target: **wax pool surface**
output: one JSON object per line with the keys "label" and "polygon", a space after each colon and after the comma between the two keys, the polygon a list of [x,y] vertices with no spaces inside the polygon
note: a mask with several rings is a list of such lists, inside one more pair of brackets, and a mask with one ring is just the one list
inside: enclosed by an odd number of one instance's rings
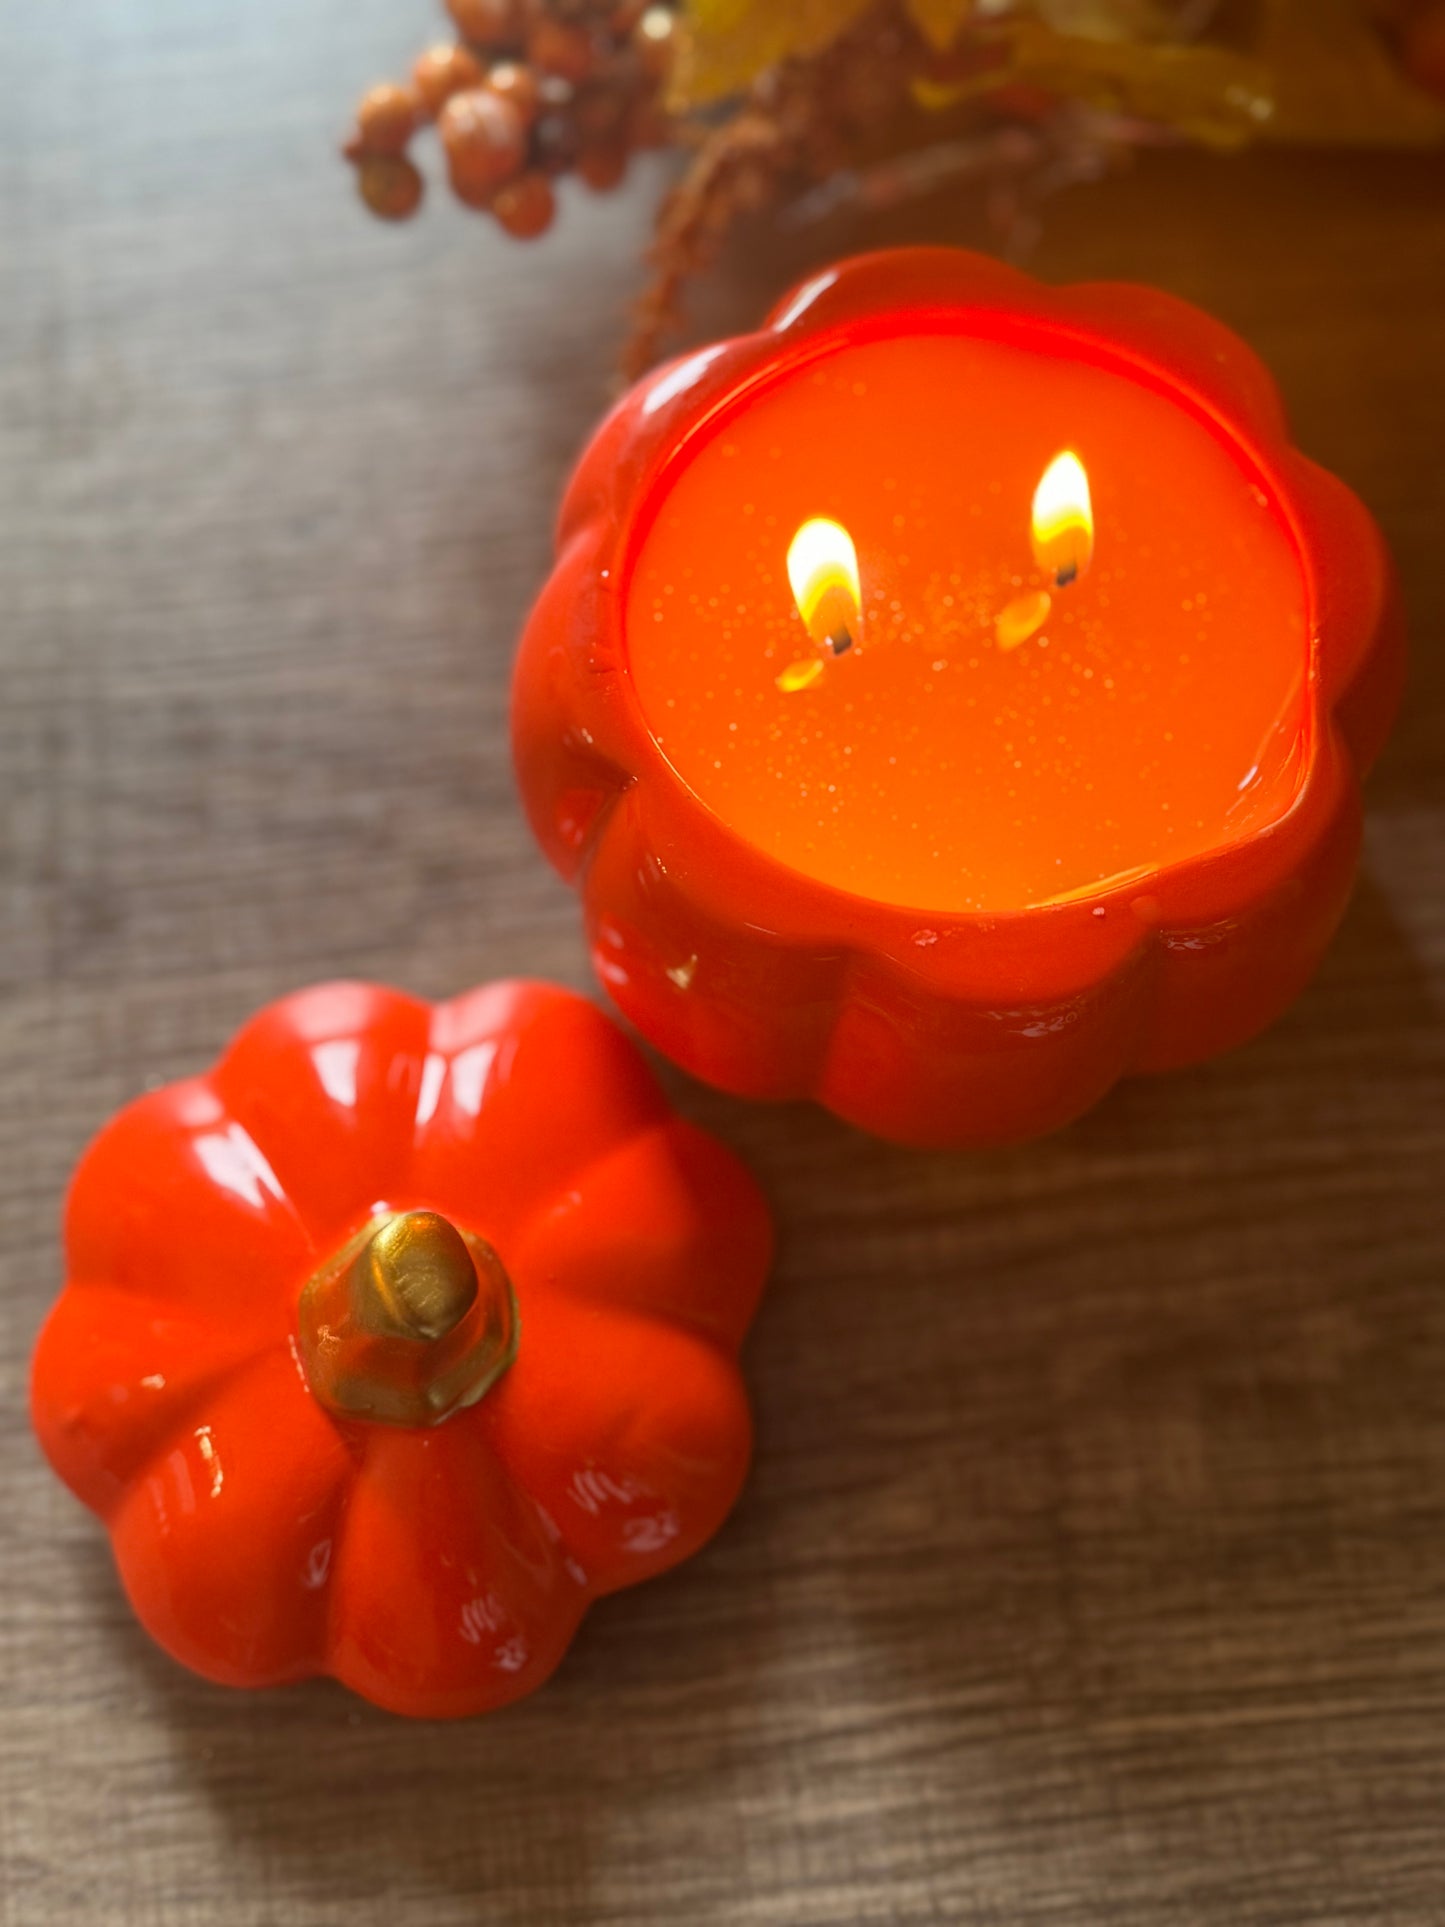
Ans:
{"label": "wax pool surface", "polygon": [[[957,335],[918,335],[847,346],[792,370],[722,420],[672,476],[631,560],[625,613],[628,668],[649,728],[680,779],[739,835],[798,871],[876,900],[922,909],[990,912],[1033,905],[1237,840],[1282,816],[1295,794],[1303,762],[1308,648],[1304,581],[1288,532],[1243,460],[1175,401],[1125,375],[1038,350]],[[823,652],[807,635],[788,588],[787,547],[800,523],[821,515],[845,525],[856,544],[864,608],[857,643],[805,688],[784,692],[775,680],[788,665]],[[999,647],[994,618],[1016,596],[1053,585],[1032,559],[1032,493],[1050,459],[1067,447],[1083,459],[1092,488],[1097,540],[1091,569],[1059,591],[1043,629],[1013,649]]]}

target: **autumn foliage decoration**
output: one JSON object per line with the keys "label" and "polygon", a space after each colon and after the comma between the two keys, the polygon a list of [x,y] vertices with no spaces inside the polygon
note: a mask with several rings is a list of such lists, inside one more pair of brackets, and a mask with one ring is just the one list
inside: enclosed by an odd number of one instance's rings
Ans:
{"label": "autumn foliage decoration", "polygon": [[1187,140],[1225,151],[1256,141],[1427,146],[1445,139],[1445,0],[786,0],[447,0],[450,34],[422,54],[407,80],[375,86],[362,100],[347,148],[366,204],[382,218],[407,218],[424,195],[414,137],[433,126],[452,193],[520,239],[540,236],[556,217],[558,179],[571,174],[596,191],[617,186],[636,152],[673,145],[687,158],[658,212],[651,268],[627,358],[631,374],[649,365],[677,316],[682,291],[739,214],[784,200],[797,220],[851,202],[873,207],[956,182],[982,187],[1004,251],[1021,252],[1036,224],[1036,203],[1058,187],[1096,177],[1134,147]]}

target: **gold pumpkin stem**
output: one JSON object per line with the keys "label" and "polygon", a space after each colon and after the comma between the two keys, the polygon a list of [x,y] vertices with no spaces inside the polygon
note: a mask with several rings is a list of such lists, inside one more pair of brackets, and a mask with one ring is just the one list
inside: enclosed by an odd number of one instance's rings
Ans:
{"label": "gold pumpkin stem", "polygon": [[519,1324],[510,1280],[495,1250],[481,1238],[461,1231],[435,1211],[410,1211],[376,1218],[307,1280],[298,1306],[301,1359],[313,1393],[334,1415],[408,1426],[433,1426],[480,1399],[515,1359]]}
{"label": "gold pumpkin stem", "polygon": [[477,1271],[462,1235],[444,1218],[434,1212],[412,1212],[384,1220],[352,1262],[350,1283],[354,1307],[369,1329],[409,1338],[434,1340],[447,1336],[469,1311],[477,1295]]}

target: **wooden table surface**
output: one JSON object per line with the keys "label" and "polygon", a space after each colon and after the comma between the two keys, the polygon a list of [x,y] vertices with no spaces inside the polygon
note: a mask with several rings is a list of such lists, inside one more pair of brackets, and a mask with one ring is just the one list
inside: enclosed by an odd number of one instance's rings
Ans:
{"label": "wooden table surface", "polygon": [[[22,1412],[27,1350],[60,1274],[53,1227],[68,1166],[107,1112],[150,1082],[198,1069],[254,1005],[306,980],[360,973],[435,995],[505,972],[588,982],[574,902],[533,853],[510,787],[503,720],[511,643],[548,560],[549,519],[566,464],[604,402],[657,173],[617,198],[570,200],[555,237],[523,250],[441,202],[407,232],[379,231],[356,214],[327,144],[363,83],[402,64],[433,27],[426,0],[71,0],[0,9],[0,767],[4,812],[0,1587],[0,1918],[7,1927],[191,1927],[331,1923],[967,1923],[969,1927],[1436,1927],[1445,1917],[1445,338],[1445,168],[1438,159],[1171,155],[1054,202],[1035,265],[1043,275],[1148,278],[1218,311],[1277,368],[1303,444],[1364,494],[1396,547],[1412,611],[1416,666],[1405,718],[1371,791],[1366,876],[1317,984],[1264,1041],[1200,1072],[1129,1086],[1058,1139],[998,1156],[916,1156],[877,1145],[808,1110],[752,1110],[673,1079],[681,1103],[750,1158],[777,1203],[782,1261],[747,1356],[760,1433],[751,1486],[717,1543],[675,1576],[599,1607],[549,1689],[499,1718],[451,1727],[403,1725],[322,1684],[251,1697],[204,1686],[152,1650],[127,1617],[98,1528],[40,1467]],[[819,258],[889,238],[975,239],[977,215],[956,197],[874,222],[748,237],[698,303],[698,331],[736,327]]]}

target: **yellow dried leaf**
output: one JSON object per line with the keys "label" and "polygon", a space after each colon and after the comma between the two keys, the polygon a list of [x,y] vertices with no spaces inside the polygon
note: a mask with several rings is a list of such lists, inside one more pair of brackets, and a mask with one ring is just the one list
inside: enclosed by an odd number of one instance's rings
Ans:
{"label": "yellow dried leaf", "polygon": [[672,104],[683,109],[743,91],[764,71],[790,57],[817,54],[848,28],[865,10],[870,0],[690,0],[683,14]]}
{"label": "yellow dried leaf", "polygon": [[952,46],[974,13],[974,0],[907,0],[907,10],[914,23],[929,42],[940,51],[945,51]]}
{"label": "yellow dried leaf", "polygon": [[[1019,81],[1123,115],[1161,123],[1215,147],[1234,148],[1256,138],[1334,144],[1426,145],[1445,140],[1445,107],[1412,84],[1395,63],[1357,0],[1260,0],[1247,33],[1232,45],[1209,39],[1182,42],[1168,38],[1172,9],[1160,0],[1038,0],[1041,15],[1007,22],[980,19],[976,0],[904,0],[912,19],[933,45],[944,49],[966,39],[1004,47],[1008,65],[940,84],[919,76],[912,85],[915,100],[936,110],[993,90],[1003,79]],[[780,61],[819,53],[863,16],[871,0],[686,0],[672,104],[680,111],[739,92]]]}
{"label": "yellow dried leaf", "polygon": [[1177,40],[1178,9],[1176,0],[1035,0],[1035,9],[1048,26],[1067,35],[1106,40],[1136,39]]}
{"label": "yellow dried leaf", "polygon": [[957,104],[966,97],[966,89],[955,83],[945,83],[919,78],[910,81],[910,95],[915,104],[927,112],[942,112]]}
{"label": "yellow dried leaf", "polygon": [[1080,98],[1101,109],[1170,125],[1205,143],[1221,147],[1237,147],[1258,134],[1275,113],[1273,79],[1268,65],[1249,55],[1207,42],[1180,44],[1104,40],[1060,34],[1037,22],[1020,22],[1006,37],[1011,52],[1010,77],[1064,95]]}

